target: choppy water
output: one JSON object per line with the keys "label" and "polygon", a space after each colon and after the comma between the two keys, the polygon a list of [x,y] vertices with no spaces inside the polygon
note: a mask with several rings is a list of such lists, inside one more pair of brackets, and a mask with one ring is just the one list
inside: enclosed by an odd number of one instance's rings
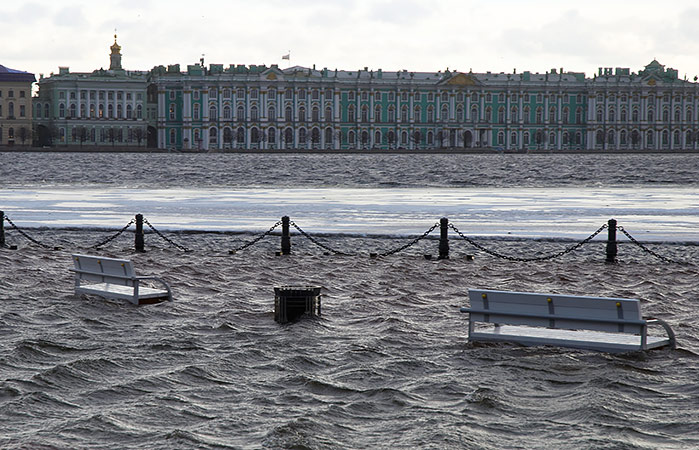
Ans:
{"label": "choppy water", "polygon": [[[185,254],[149,234],[149,252],[134,255],[128,235],[115,240],[102,253],[133,259],[140,273],[159,273],[173,284],[175,302],[141,307],[94,297],[74,296],[69,254],[79,242],[97,242],[106,234],[97,230],[30,230],[38,240],[59,244],[66,250],[50,251],[20,242],[20,250],[0,250],[0,448],[558,448],[699,448],[699,331],[696,305],[699,289],[696,266],[665,263],[630,245],[621,245],[619,265],[604,265],[604,243],[594,243],[554,261],[532,263],[504,261],[455,242],[450,260],[426,261],[421,255],[436,252],[436,241],[425,240],[401,254],[373,260],[367,253],[391,249],[404,241],[346,236],[323,236],[325,243],[360,256],[329,256],[306,240],[294,239],[293,256],[275,257],[279,237],[272,236],[236,256],[226,251],[252,238],[248,235],[177,233],[169,236],[194,250]],[[112,185],[180,187],[275,185],[280,177],[286,187],[333,186],[452,186],[455,178],[440,182],[436,166],[459,165],[459,179],[481,172],[487,184],[503,162],[498,155],[477,157],[409,156],[306,158],[307,170],[316,176],[297,181],[289,178],[304,166],[304,157],[244,155],[135,155],[1,154],[2,188],[42,186],[42,180],[57,185]],[[641,298],[645,314],[666,319],[676,331],[679,349],[617,355],[551,348],[467,344],[465,316],[459,313],[469,287]],[[500,184],[543,187],[607,185],[602,170],[624,185],[642,187],[661,183],[684,188],[695,186],[692,157],[655,156],[621,157],[564,156],[560,161],[537,156],[536,161],[504,155],[511,164],[511,183],[503,172]],[[273,286],[309,283],[323,286],[323,316],[281,326],[273,321]],[[558,251],[563,243],[491,241],[488,245],[503,253],[524,256]],[[672,259],[696,261],[699,246],[656,244],[651,248]],[[540,174],[566,172],[571,176],[548,179]]]}

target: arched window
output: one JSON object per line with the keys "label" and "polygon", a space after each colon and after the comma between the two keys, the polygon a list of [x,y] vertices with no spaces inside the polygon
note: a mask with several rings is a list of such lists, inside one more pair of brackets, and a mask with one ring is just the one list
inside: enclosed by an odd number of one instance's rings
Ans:
{"label": "arched window", "polygon": [[214,146],[218,144],[218,132],[217,128],[213,127],[209,129],[209,144]]}
{"label": "arched window", "polygon": [[404,105],[403,104],[401,111],[401,122],[408,122],[408,107]]}
{"label": "arched window", "polygon": [[85,104],[81,104],[80,113],[81,118],[86,118],[87,116],[87,109]]}
{"label": "arched window", "polygon": [[665,146],[669,146],[669,131],[667,130],[663,130],[662,135],[662,145]]}
{"label": "arched window", "polygon": [[549,135],[549,145],[554,146],[556,145],[556,134],[552,132]]}
{"label": "arched window", "polygon": [[556,108],[555,106],[551,106],[549,110],[549,119],[548,119],[550,123],[554,123],[557,122],[556,113]]}
{"label": "arched window", "polygon": [[487,107],[485,111],[485,122],[487,123],[491,123],[492,121],[492,109],[491,107]]}
{"label": "arched window", "polygon": [[298,112],[298,119],[299,121],[304,122],[306,121],[306,111],[305,107],[301,106],[300,105]]}
{"label": "arched window", "polygon": [[654,120],[654,113],[652,109],[649,109],[647,113],[647,121],[649,122],[653,122]]}
{"label": "arched window", "polygon": [[692,111],[691,109],[687,109],[686,114],[686,122],[691,124],[693,116]]}
{"label": "arched window", "polygon": [[325,109],[325,121],[328,122],[332,121],[332,110],[330,106],[327,106]]}
{"label": "arched window", "polygon": [[458,107],[456,111],[456,120],[459,122],[464,122],[464,111],[462,107]]}
{"label": "arched window", "polygon": [[523,146],[528,146],[530,143],[530,137],[529,132],[524,132],[523,135]]}
{"label": "arched window", "polygon": [[174,146],[176,143],[176,131],[175,129],[171,129],[169,133],[169,142],[168,142],[170,146]]}
{"label": "arched window", "polygon": [[[316,123],[320,121],[320,111],[318,107],[314,106],[312,109],[312,116],[311,120]],[[319,92],[316,90],[314,90],[314,93]]]}
{"label": "arched window", "polygon": [[[434,123],[435,120],[434,115],[434,108],[431,106],[430,105],[427,109],[427,119],[426,117],[427,123]],[[419,117],[419,108],[417,116]]]}
{"label": "arched window", "polygon": [[[65,118],[65,106],[62,102],[59,105],[59,118]],[[13,104],[11,101],[9,104],[9,114],[8,114],[11,118],[13,115]]]}
{"label": "arched window", "polygon": [[[13,102],[9,102],[8,107],[8,116],[11,118],[15,117],[14,116],[14,104]],[[63,106],[62,103],[61,106]],[[63,115],[60,116],[63,117]]]}
{"label": "arched window", "polygon": [[362,148],[368,148],[369,146],[369,135],[367,131],[362,131],[361,134],[361,142]]}
{"label": "arched window", "polygon": [[581,107],[577,107],[579,108],[576,108],[576,112],[575,123],[578,124],[582,124],[583,122],[583,112]]}
{"label": "arched window", "polygon": [[349,131],[347,135],[348,137],[348,144],[352,146],[355,145],[355,132],[351,130],[352,131]]}
{"label": "arched window", "polygon": [[570,111],[568,107],[564,107],[562,113],[562,120],[563,124],[568,124],[570,120]]}
{"label": "arched window", "polygon": [[300,128],[298,134],[299,135],[298,140],[299,144],[305,147],[305,145],[308,139],[307,134],[307,132],[305,128]]}
{"label": "arched window", "polygon": [[498,110],[498,123],[500,124],[504,124],[506,121],[505,112],[505,108],[501,106]]}
{"label": "arched window", "polygon": [[258,144],[261,140],[260,132],[259,131],[257,127],[253,127],[251,130],[251,143],[254,144]]}
{"label": "arched window", "polygon": [[393,106],[390,106],[388,110],[388,122],[391,123],[395,123],[396,120],[395,109]]}
{"label": "arched window", "polygon": [[347,113],[348,111],[348,122],[356,122],[356,113],[354,105],[350,105],[348,108]]}
{"label": "arched window", "polygon": [[619,136],[619,142],[621,146],[626,146],[627,144],[627,134],[626,130],[621,130]]}
{"label": "arched window", "polygon": [[689,129],[686,133],[685,138],[685,147],[690,148],[692,148],[693,144],[693,137],[694,135],[692,131],[690,130]]}
{"label": "arched window", "polygon": [[428,131],[427,136],[427,143],[429,146],[433,146],[434,144],[434,134],[432,131]]}
{"label": "arched window", "polygon": [[[105,117],[105,109],[103,104],[99,104],[99,118],[101,118]],[[171,105],[170,108],[170,112],[174,111],[174,105]],[[174,120],[174,117],[171,117],[171,120]]]}
{"label": "arched window", "polygon": [[213,121],[217,120],[217,116],[218,116],[216,107],[212,105],[209,109],[209,120]]}
{"label": "arched window", "polygon": [[292,122],[293,120],[293,112],[291,106],[287,106],[285,109],[285,121],[288,122]]}
{"label": "arched window", "polygon": [[539,124],[543,123],[543,110],[541,107],[537,107],[536,112],[536,123]]}
{"label": "arched window", "polygon": [[132,105],[127,105],[126,110],[126,118],[128,119],[132,119],[133,117],[133,109]]}
{"label": "arched window", "polygon": [[677,108],[676,110],[675,108],[674,121],[676,122],[680,122],[681,120],[681,112],[679,108]]}
{"label": "arched window", "polygon": [[512,106],[510,114],[510,121],[514,123],[519,122],[518,112],[518,108],[516,106]]}
{"label": "arched window", "polygon": [[199,105],[198,103],[193,105],[193,120],[200,120],[201,118],[201,114],[200,103]]}
{"label": "arched window", "polygon": [[616,121],[616,117],[615,110],[614,108],[609,108],[609,116],[608,118],[609,122],[614,122]]}
{"label": "arched window", "polygon": [[582,133],[580,132],[576,132],[575,139],[575,143],[577,146],[581,146],[582,144]]}
{"label": "arched window", "polygon": [[244,121],[245,119],[245,110],[244,106],[240,105],[237,107],[236,116],[237,120],[240,121]]}
{"label": "arched window", "polygon": [[626,109],[622,108],[620,112],[620,121],[624,123],[627,122],[627,113]]}
{"label": "arched window", "polygon": [[108,114],[108,118],[114,118],[114,109],[112,104],[109,104],[107,108]]}
{"label": "arched window", "polygon": [[275,144],[276,142],[276,129],[274,128],[270,128],[267,132],[268,139],[268,143],[271,144]]}
{"label": "arched window", "polygon": [[[313,146],[313,148],[317,148],[320,144],[320,130],[316,127],[314,127],[311,132],[311,142]],[[319,91],[314,91],[315,94]]]}
{"label": "arched window", "polygon": [[223,109],[223,119],[226,120],[230,120],[231,118],[231,110],[230,106],[226,105]]}
{"label": "arched window", "polygon": [[668,117],[670,116],[668,108],[663,110],[662,121],[665,122],[669,122],[670,118]]}
{"label": "arched window", "polygon": [[[123,117],[123,108],[121,104],[118,104],[117,107],[117,118],[120,119]],[[75,116],[74,115],[74,114],[75,108],[74,110],[75,105],[71,105],[71,115]]]}
{"label": "arched window", "polygon": [[615,144],[615,132],[612,130],[611,129],[608,133],[607,141],[608,145],[612,146],[613,145]]}
{"label": "arched window", "polygon": [[[169,111],[169,120],[171,120],[171,121],[176,119],[176,113],[175,106],[174,104],[170,104]],[[102,109],[102,105],[100,105],[100,117],[102,117],[103,110]]]}
{"label": "arched window", "polygon": [[239,127],[237,131],[237,140],[238,144],[244,144],[245,142],[245,131],[243,127]]}
{"label": "arched window", "polygon": [[367,106],[365,104],[361,109],[361,122],[369,122],[369,110]]}
{"label": "arched window", "polygon": [[276,121],[276,109],[274,106],[270,106],[269,108],[268,106],[268,120],[271,121]]}
{"label": "arched window", "polygon": [[449,111],[447,106],[445,105],[444,105],[441,110],[441,113],[440,120],[444,122],[449,120]]}
{"label": "arched window", "polygon": [[[44,117],[46,118],[50,118],[50,105],[47,103],[44,107]],[[94,113],[94,106],[92,106],[93,110],[93,113]],[[94,114],[91,116],[94,117]]]}
{"label": "arched window", "polygon": [[603,145],[605,137],[603,131],[599,130],[598,130],[596,134],[596,144],[599,145]]}
{"label": "arched window", "polygon": [[596,121],[599,122],[603,122],[604,120],[604,111],[600,108],[598,109],[597,110],[596,117]]}
{"label": "arched window", "polygon": [[501,146],[505,145],[504,144],[505,135],[503,131],[499,131],[497,135],[497,145]]}
{"label": "arched window", "polygon": [[250,120],[254,121],[258,121],[259,120],[259,116],[258,107],[256,106],[252,106],[250,109]]}
{"label": "arched window", "polygon": [[401,134],[401,145],[406,146],[407,146],[408,142],[408,133],[405,131],[404,130]]}
{"label": "arched window", "polygon": [[632,111],[632,122],[634,123],[638,123],[639,121],[639,110],[634,108]]}
{"label": "arched window", "polygon": [[648,130],[646,138],[647,138],[647,146],[651,147],[654,143],[654,134],[653,130]]}
{"label": "arched window", "polygon": [[516,148],[518,139],[517,138],[517,134],[516,132],[512,132],[510,138],[510,145],[512,148]]}
{"label": "arched window", "polygon": [[530,108],[529,106],[525,106],[523,112],[523,121],[525,124],[529,124],[531,119],[530,114],[531,116]]}
{"label": "arched window", "polygon": [[[223,141],[224,145],[228,145],[232,143],[233,139],[233,134],[231,128],[227,127],[225,127],[223,133]],[[225,92],[224,90],[224,94],[225,96]]]}
{"label": "arched window", "polygon": [[143,117],[143,108],[141,104],[137,105],[137,119],[142,119]]}
{"label": "arched window", "polygon": [[380,105],[376,105],[375,107],[374,116],[374,120],[379,123],[382,122],[382,117],[381,115],[382,109]]}
{"label": "arched window", "polygon": [[673,148],[677,148],[681,147],[681,136],[679,130],[675,130],[673,133]]}
{"label": "arched window", "polygon": [[421,110],[419,106],[415,106],[413,116],[413,118],[416,123],[420,123],[421,121]]}

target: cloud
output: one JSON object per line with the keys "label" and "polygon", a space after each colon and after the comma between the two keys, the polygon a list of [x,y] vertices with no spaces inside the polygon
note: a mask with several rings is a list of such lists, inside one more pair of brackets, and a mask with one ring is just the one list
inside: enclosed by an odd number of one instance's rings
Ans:
{"label": "cloud", "polygon": [[373,3],[368,13],[368,18],[376,21],[398,25],[412,25],[425,20],[435,12],[435,7],[423,5],[413,0],[384,0]]}
{"label": "cloud", "polygon": [[54,15],[54,24],[58,26],[79,29],[86,27],[89,24],[84,15],[81,7],[72,6],[63,8]]}

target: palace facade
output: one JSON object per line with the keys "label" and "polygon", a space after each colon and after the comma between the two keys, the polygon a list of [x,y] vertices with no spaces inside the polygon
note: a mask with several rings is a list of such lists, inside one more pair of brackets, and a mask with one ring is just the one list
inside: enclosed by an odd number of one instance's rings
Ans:
{"label": "palace facade", "polygon": [[[38,95],[33,99],[36,144],[43,146],[94,146],[145,147],[148,142],[148,125],[147,84],[148,72],[123,70],[121,62],[121,47],[117,44],[116,36],[111,49],[109,70],[100,69],[87,73],[73,73],[66,67],[59,68],[59,73],[45,78],[40,75]],[[151,128],[151,145],[155,146],[155,129]],[[151,111],[151,116],[155,119],[156,113]]]}
{"label": "palace facade", "polygon": [[697,147],[699,96],[698,84],[679,79],[677,70],[666,68],[655,60],[638,73],[622,68],[603,68],[590,80],[584,74],[553,69],[547,73],[467,73],[455,71],[423,72],[369,70],[345,71],[297,67],[281,69],[277,66],[232,66],[195,64],[182,71],[178,65],[154,67],[149,77],[150,91],[157,96],[157,140],[159,148],[213,150],[234,149],[382,149],[403,148],[410,149],[487,147],[512,150],[615,149],[684,149]]}
{"label": "palace facade", "polygon": [[27,146],[32,144],[32,85],[35,81],[35,76],[29,73],[7,68],[0,64],[0,145],[17,146]]}

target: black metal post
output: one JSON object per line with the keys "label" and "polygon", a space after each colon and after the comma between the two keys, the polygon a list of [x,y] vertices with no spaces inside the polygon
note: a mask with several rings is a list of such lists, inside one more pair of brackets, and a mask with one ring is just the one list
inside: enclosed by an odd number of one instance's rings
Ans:
{"label": "black metal post", "polygon": [[143,219],[143,215],[138,213],[135,217],[136,221],[135,242],[135,252],[145,252],[144,245]]}
{"label": "black metal post", "polygon": [[440,232],[439,255],[439,259],[449,259],[449,253],[448,230],[448,218],[442,218],[440,221]]}
{"label": "black metal post", "polygon": [[617,247],[617,221],[614,219],[610,219],[608,222],[608,239],[606,249],[606,263],[613,263],[617,262],[617,258],[616,260],[618,250]]}
{"label": "black metal post", "polygon": [[281,255],[289,255],[291,252],[291,247],[289,227],[289,223],[290,221],[288,216],[282,216],[282,226],[281,249]]}
{"label": "black metal post", "polygon": [[6,244],[4,230],[4,211],[0,211],[0,247],[5,247]]}
{"label": "black metal post", "polygon": [[4,230],[4,211],[0,211],[0,248],[5,247],[6,244]]}

